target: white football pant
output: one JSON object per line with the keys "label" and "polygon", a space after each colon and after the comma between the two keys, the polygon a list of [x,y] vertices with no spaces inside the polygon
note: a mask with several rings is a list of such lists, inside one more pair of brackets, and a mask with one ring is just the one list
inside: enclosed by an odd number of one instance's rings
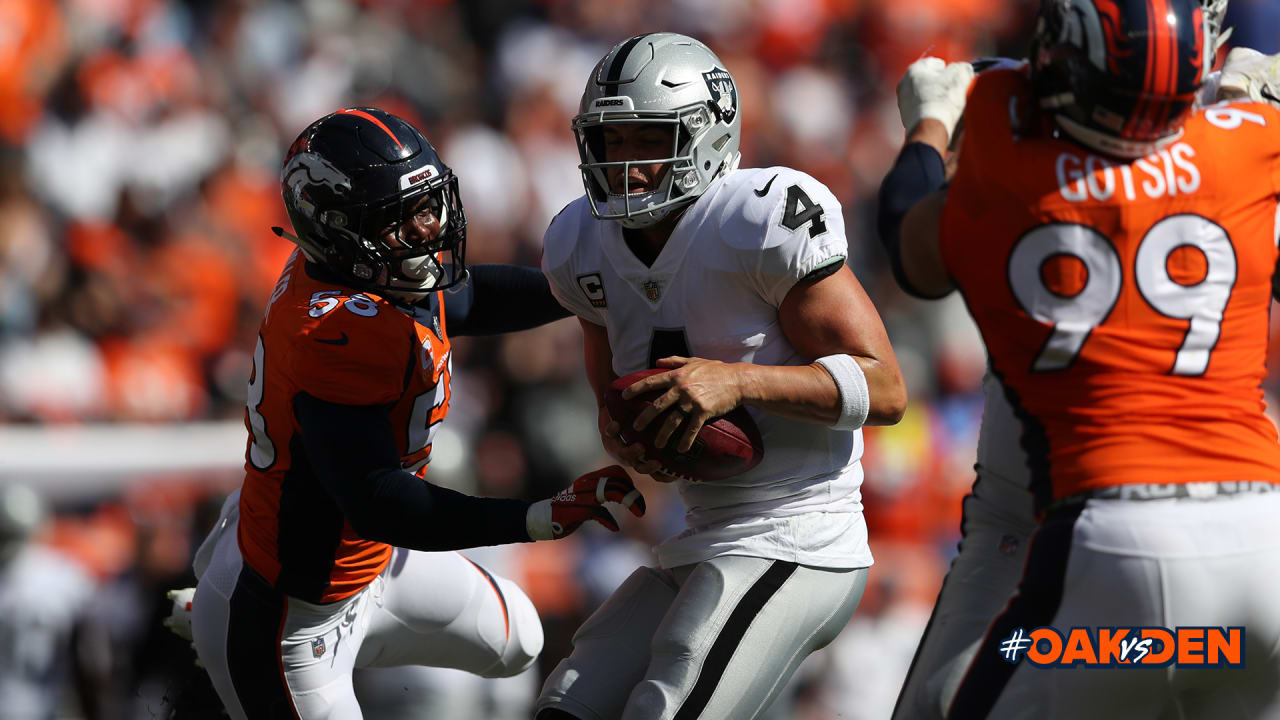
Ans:
{"label": "white football pant", "polygon": [[530,666],[542,648],[543,638],[539,617],[526,595],[511,580],[493,575],[456,552],[425,553],[397,548],[387,569],[366,588],[343,600],[319,606],[278,592],[241,560],[236,537],[238,518],[234,498],[224,506],[223,516],[197,555],[198,584],[192,607],[192,631],[197,652],[232,720],[362,718],[352,687],[352,668],[416,665],[456,668],[486,677],[510,677]]}
{"label": "white football pant", "polygon": [[[951,703],[948,718],[1015,720],[1273,720],[1280,717],[1280,506],[1280,492],[1228,495],[1206,500],[1188,498],[1140,501],[1099,498],[1051,511],[1032,538],[1023,579],[1006,609],[994,620]],[[1085,667],[1036,666],[1024,659],[1013,665],[1000,654],[999,644],[1021,627],[1027,632],[1048,625],[1066,635],[1072,627],[1214,627],[1244,626],[1243,666]]]}
{"label": "white football pant", "polygon": [[752,720],[768,708],[806,656],[831,642],[847,624],[864,591],[868,568],[844,569],[815,568],[782,561],[742,556],[724,556],[666,571],[643,566],[634,572],[575,633],[573,652],[549,675],[537,704],[538,711],[552,706],[584,720]]}

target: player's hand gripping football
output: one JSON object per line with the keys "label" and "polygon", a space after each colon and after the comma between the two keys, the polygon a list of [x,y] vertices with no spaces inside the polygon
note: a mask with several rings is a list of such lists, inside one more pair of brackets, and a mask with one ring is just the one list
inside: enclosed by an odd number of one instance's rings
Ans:
{"label": "player's hand gripping football", "polygon": [[1248,48],[1235,48],[1228,55],[1220,75],[1218,96],[1219,100],[1241,97],[1246,97],[1256,102],[1269,103],[1280,109],[1280,54],[1269,56]]}
{"label": "player's hand gripping football", "polygon": [[680,453],[689,451],[703,426],[711,419],[726,414],[743,403],[742,375],[731,364],[699,358],[673,356],[657,361],[660,368],[672,368],[671,372],[652,375],[629,386],[623,392],[624,399],[655,390],[668,389],[637,416],[633,424],[634,429],[641,430],[665,411],[669,410],[655,438],[655,445],[663,449],[683,424],[676,448]]}
{"label": "player's hand gripping football", "polygon": [[922,119],[936,119],[944,125],[949,137],[954,134],[956,125],[964,111],[969,86],[974,77],[973,66],[966,62],[947,63],[937,57],[925,57],[913,63],[897,86],[898,105],[904,126],[910,132]]}
{"label": "player's hand gripping football", "polygon": [[637,517],[645,515],[646,505],[642,495],[635,487],[623,468],[616,464],[580,476],[567,488],[550,498],[533,503],[527,512],[526,527],[531,540],[559,539],[572,533],[588,520],[594,520],[615,533],[619,529],[618,523],[602,503],[611,502],[620,504]]}
{"label": "player's hand gripping football", "polygon": [[[640,474],[650,475],[658,472],[662,464],[655,460],[649,460],[644,457],[645,447],[639,443],[624,444],[620,436],[621,426],[619,422],[612,419],[606,407],[601,406],[598,413],[598,424],[604,448],[609,455]],[[661,475],[654,475],[655,479],[665,482],[675,480]]]}

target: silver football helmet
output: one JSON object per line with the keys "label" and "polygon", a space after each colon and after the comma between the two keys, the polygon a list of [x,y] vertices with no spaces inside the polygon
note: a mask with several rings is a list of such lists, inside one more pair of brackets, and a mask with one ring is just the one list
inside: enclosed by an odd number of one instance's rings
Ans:
{"label": "silver football helmet", "polygon": [[[596,218],[616,220],[628,228],[646,227],[660,221],[673,210],[694,201],[719,177],[737,167],[740,159],[741,111],[736,83],[717,56],[700,41],[676,33],[652,33],[633,37],[613,47],[595,67],[584,91],[579,112],[572,124],[579,150],[584,184]],[[603,128],[610,123],[645,123],[674,125],[672,152],[668,157],[605,161]],[[667,170],[653,190],[631,194],[626,179],[631,164],[667,163]],[[622,166],[624,183],[621,194],[611,191],[605,168]]]}

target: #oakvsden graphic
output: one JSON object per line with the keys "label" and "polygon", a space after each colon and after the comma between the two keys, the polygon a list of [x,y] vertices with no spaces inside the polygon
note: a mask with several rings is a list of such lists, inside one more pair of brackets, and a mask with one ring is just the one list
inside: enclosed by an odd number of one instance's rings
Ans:
{"label": "#oakvsden graphic", "polygon": [[1162,627],[1131,627],[1072,628],[1065,633],[1053,627],[1039,627],[1027,633],[1024,628],[1017,628],[999,644],[999,652],[1004,660],[1015,665],[1025,657],[1032,665],[1044,667],[1069,667],[1077,665],[1115,667],[1158,667],[1172,665],[1177,667],[1244,666],[1244,627],[1181,626],[1173,629]]}

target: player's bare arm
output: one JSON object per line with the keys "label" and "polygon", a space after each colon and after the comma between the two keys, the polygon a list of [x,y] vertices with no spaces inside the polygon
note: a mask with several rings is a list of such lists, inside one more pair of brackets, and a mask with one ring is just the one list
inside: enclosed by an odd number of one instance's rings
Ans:
{"label": "player's bare arm", "polygon": [[[659,367],[672,368],[672,372],[645,378],[623,392],[626,399],[657,388],[669,389],[635,420],[635,429],[642,429],[669,408],[679,409],[666,414],[655,443],[662,448],[684,425],[676,448],[684,452],[691,448],[699,430],[708,421],[744,404],[799,420],[826,425],[837,424],[843,409],[840,387],[830,371],[817,362],[801,366],[769,366],[746,363],[728,363],[698,358],[670,357],[659,360]],[[789,341],[802,356],[817,358],[847,354],[856,363],[865,377],[868,406],[865,424],[886,425],[897,423],[905,411],[907,398],[904,382],[881,319],[852,272],[843,265],[836,272],[817,279],[803,280],[790,290],[779,309],[780,324]]]}

